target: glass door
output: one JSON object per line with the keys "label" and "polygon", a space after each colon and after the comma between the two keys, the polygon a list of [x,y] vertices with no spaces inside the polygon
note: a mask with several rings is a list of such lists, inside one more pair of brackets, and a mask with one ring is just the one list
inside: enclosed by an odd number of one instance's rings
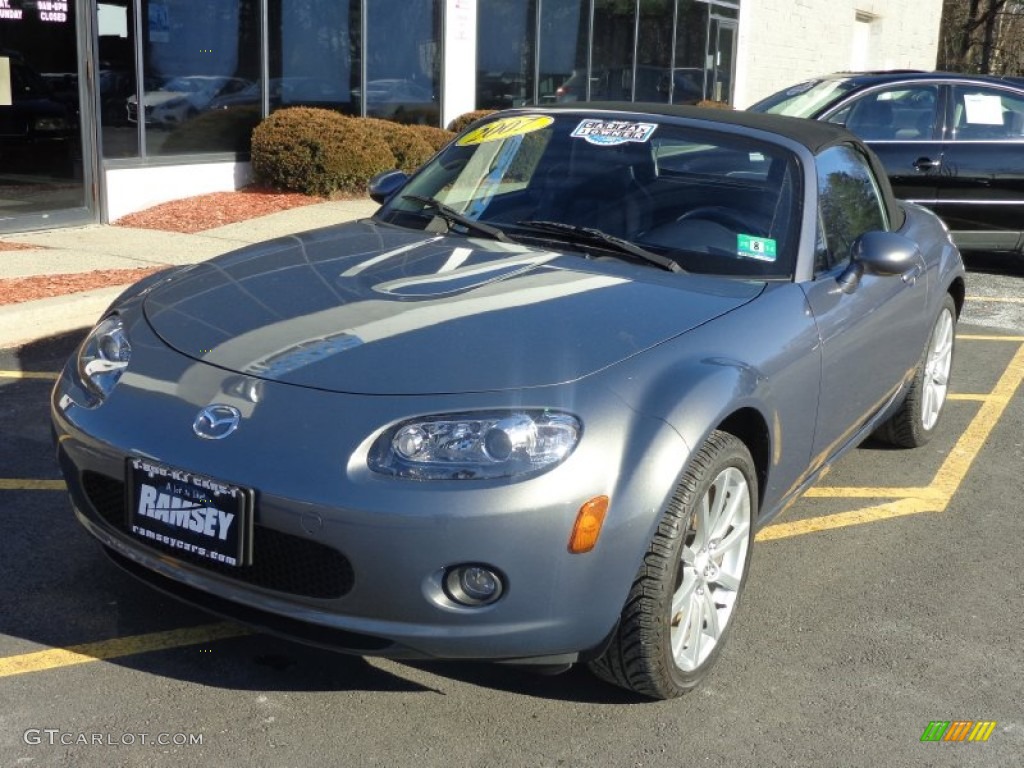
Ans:
{"label": "glass door", "polygon": [[83,139],[80,76],[79,34],[76,22],[76,0],[0,0],[0,232],[44,228],[94,220],[95,203],[91,192],[92,168],[86,174],[83,159]]}
{"label": "glass door", "polygon": [[738,23],[734,20],[711,17],[711,43],[713,47],[710,57],[712,61],[711,99],[721,102],[731,103],[733,96],[734,67],[737,30]]}

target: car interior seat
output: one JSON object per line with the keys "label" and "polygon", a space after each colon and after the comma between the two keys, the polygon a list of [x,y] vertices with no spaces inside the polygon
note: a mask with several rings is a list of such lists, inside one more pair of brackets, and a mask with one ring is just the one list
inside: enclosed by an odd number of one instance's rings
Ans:
{"label": "car interior seat", "polygon": [[861,138],[867,140],[888,139],[894,137],[893,110],[891,102],[869,99],[864,99],[854,107],[846,123],[846,127]]}

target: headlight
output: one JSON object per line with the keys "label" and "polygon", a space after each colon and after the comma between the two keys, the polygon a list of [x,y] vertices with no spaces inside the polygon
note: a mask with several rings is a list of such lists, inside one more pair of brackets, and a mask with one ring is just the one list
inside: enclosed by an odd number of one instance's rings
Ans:
{"label": "headlight", "polygon": [[369,467],[376,472],[420,480],[501,478],[536,473],[553,467],[568,457],[578,442],[582,429],[580,421],[569,414],[547,411],[505,411],[432,416],[406,422],[386,431],[375,443],[369,455]]}
{"label": "headlight", "polygon": [[111,315],[99,323],[88,336],[80,348],[77,359],[77,371],[83,383],[102,400],[109,395],[127,366],[131,355],[131,349],[123,323],[119,316]]}

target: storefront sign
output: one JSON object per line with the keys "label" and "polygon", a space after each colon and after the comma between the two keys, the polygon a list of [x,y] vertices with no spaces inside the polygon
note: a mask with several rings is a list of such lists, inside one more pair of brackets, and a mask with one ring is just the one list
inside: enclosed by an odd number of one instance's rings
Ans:
{"label": "storefront sign", "polygon": [[[68,0],[38,0],[35,4],[36,18],[42,22],[63,24],[69,21],[70,17]],[[0,0],[0,22],[7,21],[23,21],[30,17],[26,17],[24,8],[11,8],[11,0]]]}

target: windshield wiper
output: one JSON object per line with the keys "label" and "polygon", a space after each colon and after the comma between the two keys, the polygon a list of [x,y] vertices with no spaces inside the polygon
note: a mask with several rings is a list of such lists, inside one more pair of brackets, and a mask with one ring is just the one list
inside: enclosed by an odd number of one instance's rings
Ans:
{"label": "windshield wiper", "polygon": [[502,242],[510,243],[515,242],[505,232],[498,228],[468,217],[432,197],[410,194],[406,194],[399,198],[420,203],[427,209],[431,210],[447,222],[449,226],[458,225],[466,229]]}
{"label": "windshield wiper", "polygon": [[612,251],[633,256],[643,261],[676,273],[682,273],[686,271],[674,260],[643,248],[628,241],[597,229],[555,221],[539,220],[527,220],[517,222],[518,226],[541,231],[568,234],[574,239],[596,243]]}

